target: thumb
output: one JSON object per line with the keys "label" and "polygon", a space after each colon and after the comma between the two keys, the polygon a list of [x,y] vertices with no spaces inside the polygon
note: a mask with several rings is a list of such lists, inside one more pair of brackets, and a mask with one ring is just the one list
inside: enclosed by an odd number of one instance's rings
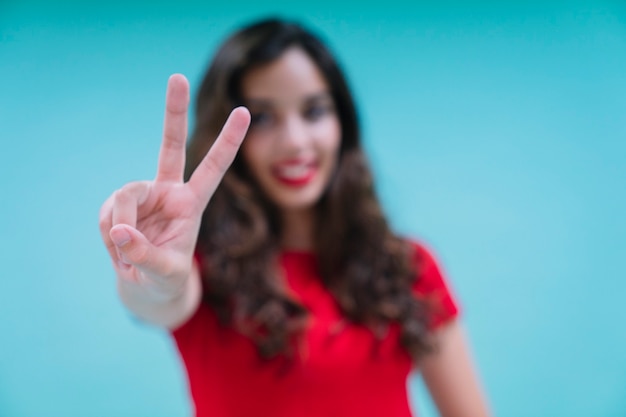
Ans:
{"label": "thumb", "polygon": [[162,250],[155,246],[138,230],[126,224],[119,224],[112,227],[109,233],[111,239],[115,245],[121,261],[126,264],[134,266],[143,272],[152,275],[164,277],[168,275],[172,269],[167,257],[161,254]]}

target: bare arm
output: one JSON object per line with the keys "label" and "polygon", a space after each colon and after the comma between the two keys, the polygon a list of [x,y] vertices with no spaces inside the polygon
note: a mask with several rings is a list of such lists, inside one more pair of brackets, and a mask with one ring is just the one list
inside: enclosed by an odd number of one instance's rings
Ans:
{"label": "bare arm", "polygon": [[424,357],[419,363],[422,375],[426,385],[442,417],[485,417],[491,415],[476,372],[473,365],[469,348],[461,324],[455,320],[436,331],[436,337],[438,350],[433,353]]}
{"label": "bare arm", "polygon": [[234,109],[212,147],[186,183],[183,179],[189,96],[189,84],[181,74],[170,76],[167,91],[163,138],[160,151],[156,178],[151,181],[131,182],[115,192],[106,200],[100,211],[100,231],[117,276],[118,289],[121,299],[127,308],[148,322],[171,329],[181,324],[196,310],[201,298],[200,274],[192,259],[200,227],[202,214],[224,174],[232,162],[242,142],[250,122],[250,113],[244,108]]}

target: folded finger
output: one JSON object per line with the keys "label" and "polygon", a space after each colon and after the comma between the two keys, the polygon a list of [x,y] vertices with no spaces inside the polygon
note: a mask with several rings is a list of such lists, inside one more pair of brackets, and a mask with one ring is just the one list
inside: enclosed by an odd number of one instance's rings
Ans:
{"label": "folded finger", "polygon": [[114,202],[114,195],[111,195],[103,204],[100,210],[99,217],[99,228],[103,241],[108,252],[114,264],[118,263],[118,258],[117,251],[115,245],[111,239],[109,233],[111,229],[112,225],[112,210]]}
{"label": "folded finger", "polygon": [[135,182],[126,185],[114,193],[114,199],[111,212],[112,222],[111,227],[120,224],[126,224],[132,227],[136,227],[138,208],[141,203],[145,201],[149,190],[149,185],[145,182]]}
{"label": "folded finger", "polygon": [[174,272],[175,268],[174,262],[172,262],[171,255],[166,254],[164,250],[152,244],[141,232],[134,228],[124,224],[119,224],[114,226],[110,231],[110,236],[116,247],[120,255],[120,260],[124,263],[136,267],[139,271],[148,276],[159,277],[168,277]]}

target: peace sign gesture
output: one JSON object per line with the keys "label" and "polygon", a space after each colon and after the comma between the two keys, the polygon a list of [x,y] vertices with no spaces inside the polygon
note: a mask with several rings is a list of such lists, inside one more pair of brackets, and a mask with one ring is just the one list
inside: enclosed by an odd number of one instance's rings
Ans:
{"label": "peace sign gesture", "polygon": [[175,74],[170,77],[167,88],[163,138],[160,151],[156,178],[152,181],[131,182],[113,193],[104,203],[100,212],[100,231],[118,277],[118,285],[130,291],[143,293],[144,299],[167,300],[179,296],[191,274],[193,254],[200,226],[202,213],[226,171],[232,162],[243,140],[250,122],[250,113],[244,108],[234,109],[214,144],[186,184],[183,180],[187,131],[187,114],[189,102],[189,84],[185,77],[179,74]]}

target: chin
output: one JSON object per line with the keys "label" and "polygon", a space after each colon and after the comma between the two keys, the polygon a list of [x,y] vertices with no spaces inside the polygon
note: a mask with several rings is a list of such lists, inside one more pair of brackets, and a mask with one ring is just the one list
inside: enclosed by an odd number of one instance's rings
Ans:
{"label": "chin", "polygon": [[276,195],[272,199],[280,210],[293,210],[295,211],[306,210],[313,208],[317,204],[321,197],[322,193],[315,190],[315,192],[307,193],[303,193],[299,195]]}
{"label": "chin", "polygon": [[307,210],[313,208],[320,199],[308,199],[306,200],[297,200],[299,201],[291,200],[284,200],[276,202],[279,209],[283,210],[296,211]]}

